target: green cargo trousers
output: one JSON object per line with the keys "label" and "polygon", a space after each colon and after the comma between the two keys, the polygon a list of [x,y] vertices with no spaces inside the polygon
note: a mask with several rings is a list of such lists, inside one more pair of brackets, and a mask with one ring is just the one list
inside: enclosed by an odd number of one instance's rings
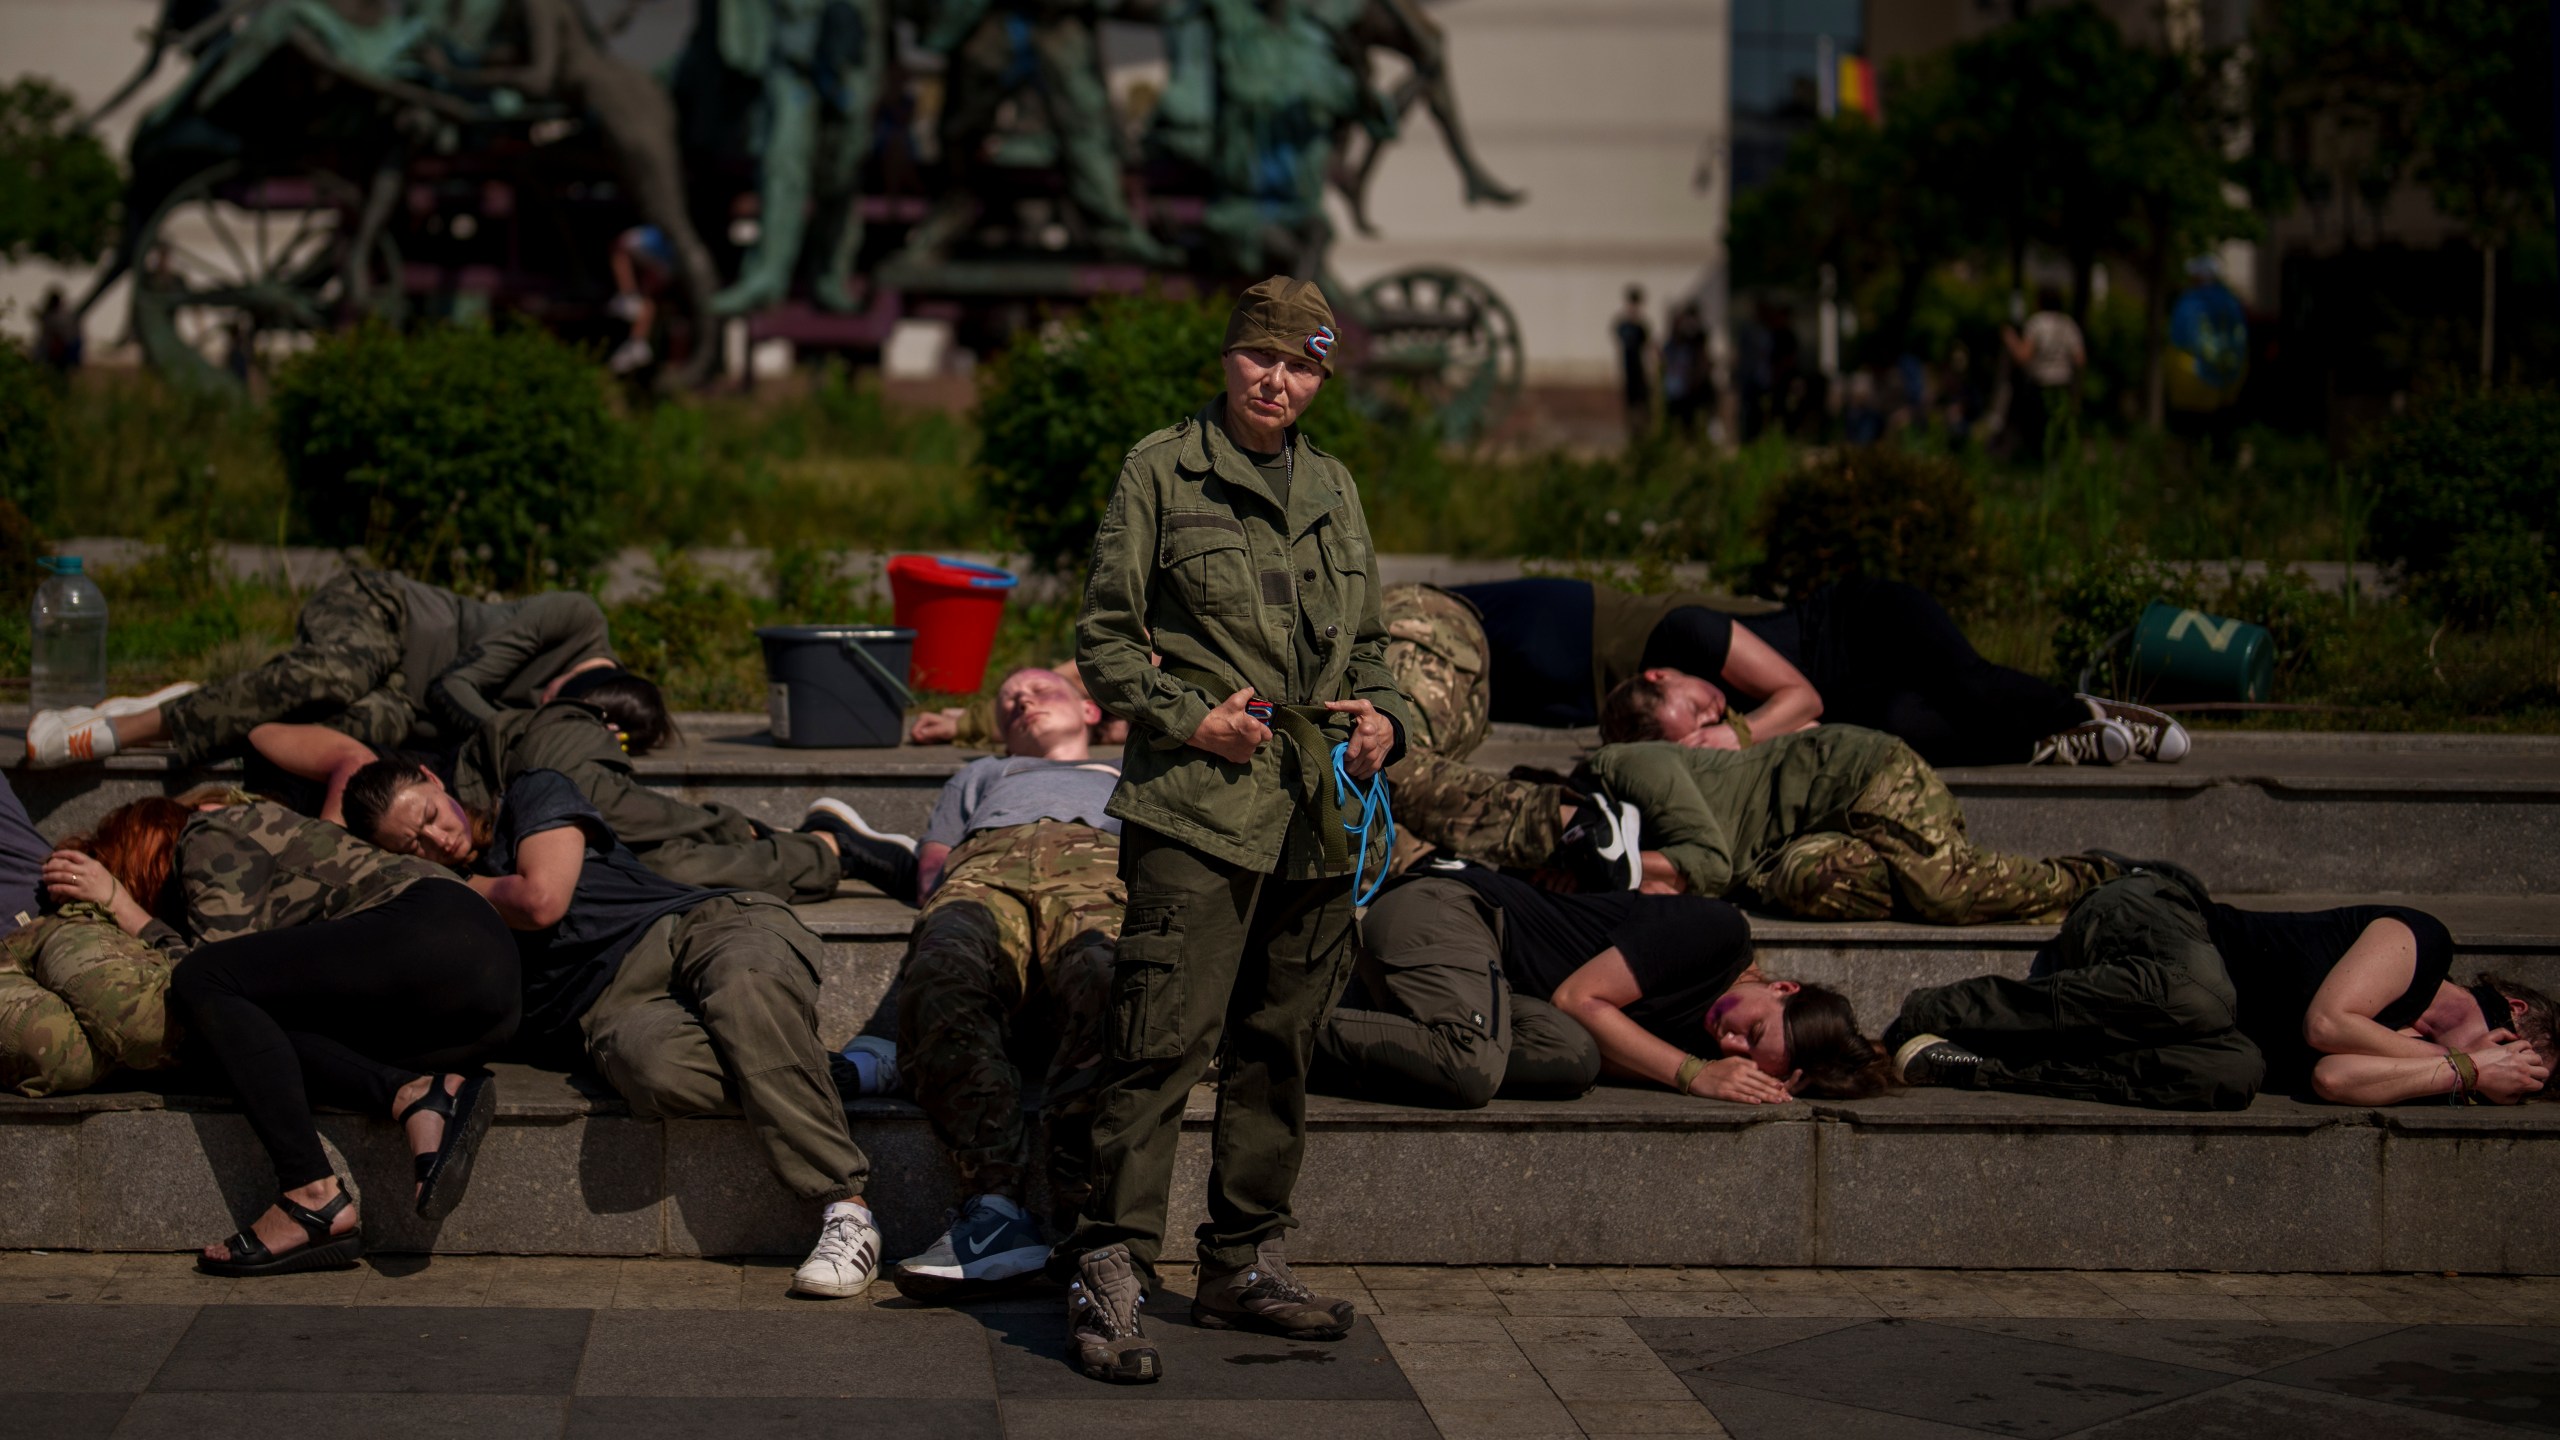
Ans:
{"label": "green cargo trousers", "polygon": [[589,1054],[600,1073],[642,1118],[673,1119],[743,1114],[783,1185],[805,1200],[830,1201],[860,1195],[868,1178],[869,1161],[850,1135],[827,1053],[815,1030],[822,944],[782,902],[760,894],[714,896],[650,926],[580,1022]]}
{"label": "green cargo trousers", "polygon": [[1481,1108],[1493,1098],[1571,1100],[1587,1092],[1599,1079],[1602,1059],[1590,1032],[1547,1002],[1514,993],[1502,969],[1501,912],[1460,881],[1428,876],[1395,884],[1370,907],[1361,924],[1362,944],[1354,965],[1354,987],[1318,1033],[1312,1082],[1317,1091],[1388,1103],[1454,1109]]}
{"label": "green cargo trousers", "polygon": [[2260,1050],[2236,1028],[2238,996],[2204,922],[2202,887],[2182,875],[2146,868],[2099,886],[2075,906],[2027,979],[1984,976],[1914,992],[1905,1001],[1893,1034],[1937,1033],[1986,1057],[1975,1079],[1980,1086],[2159,1109],[2230,1110],[2246,1108],[2264,1076]]}
{"label": "green cargo trousers", "polygon": [[708,833],[669,839],[644,849],[633,847],[644,865],[660,876],[705,888],[753,890],[800,905],[832,899],[842,881],[842,861],[816,834],[758,827],[726,806],[714,806],[722,822]]}
{"label": "green cargo trousers", "polygon": [[1094,1194],[1078,1225],[1053,1259],[1063,1265],[1092,1250],[1125,1243],[1150,1287],[1161,1248],[1183,1112],[1191,1092],[1225,1045],[1212,1138],[1206,1221],[1196,1233],[1199,1258],[1231,1267],[1250,1263],[1259,1244],[1294,1227],[1289,1205],[1304,1151],[1306,1078],[1316,1031],[1346,977],[1352,949],[1351,875],[1293,881],[1220,860],[1131,822],[1123,827],[1120,864],[1128,901],[1112,977],[1103,1062],[1093,1119]]}

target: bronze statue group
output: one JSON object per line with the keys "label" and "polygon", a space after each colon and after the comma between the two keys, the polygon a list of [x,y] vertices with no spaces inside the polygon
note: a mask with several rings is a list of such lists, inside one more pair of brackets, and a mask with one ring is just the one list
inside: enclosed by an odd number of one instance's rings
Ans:
{"label": "bronze statue group", "polygon": [[[1348,1333],[1352,1305],[1310,1291],[1285,1255],[1312,1091],[1447,1109],[1578,1097],[1603,1080],[1748,1105],[1957,1085],[2165,1108],[2239,1109],[2262,1091],[2354,1104],[2525,1100],[2541,1093],[2555,1045],[2553,1001],[2511,978],[2457,981],[2446,927],[2400,905],[2281,915],[2225,905],[2178,864],[2099,851],[2036,859],[1977,846],[1934,763],[2176,764],[2193,742],[2172,717],[1989,665],[1925,593],[1853,581],[1778,606],[1722,596],[1633,596],[1574,581],[1384,588],[1353,475],[1294,424],[1331,373],[1332,310],[1315,284],[1276,277],[1244,293],[1224,337],[1224,391],[1133,444],[1094,540],[1074,664],[1006,674],[983,713],[919,717],[916,734],[985,745],[945,786],[921,837],[884,834],[843,801],[820,800],[792,831],[642,785],[631,758],[678,738],[656,687],[614,665],[600,616],[582,595],[488,605],[382,572],[353,570],[313,594],[291,652],[218,684],[33,718],[29,765],[71,765],[165,738],[187,762],[248,753],[251,783],[141,800],[48,847],[13,802],[0,817],[0,907],[19,911],[0,972],[0,1080],[32,1096],[192,1060],[231,1090],[274,1164],[278,1200],[199,1262],[218,1275],[265,1275],[354,1262],[363,1225],[317,1137],[315,1104],[370,1112],[403,1127],[417,1167],[406,1203],[433,1219],[459,1203],[497,1104],[493,1058],[591,1070],[646,1118],[740,1114],[820,1232],[793,1285],[818,1296],[859,1295],[884,1265],[867,1160],[846,1127],[845,1094],[907,1094],[953,1155],[967,1195],[944,1234],[888,1270],[902,1293],[936,1303],[1046,1282],[1062,1287],[1077,1367],[1105,1381],[1155,1381],[1165,1360],[1147,1334],[1182,1118],[1197,1085],[1218,1088],[1191,1318],[1319,1341]],[[1872,1039],[1839,992],[1770,973],[1754,961],[1751,915],[2060,925],[2029,971],[1918,990]],[[893,1027],[837,1051],[816,1029],[824,947],[794,912],[855,880],[917,906]],[[1566,775],[1498,775],[1467,763],[1495,721],[1599,728],[1602,742]]]}

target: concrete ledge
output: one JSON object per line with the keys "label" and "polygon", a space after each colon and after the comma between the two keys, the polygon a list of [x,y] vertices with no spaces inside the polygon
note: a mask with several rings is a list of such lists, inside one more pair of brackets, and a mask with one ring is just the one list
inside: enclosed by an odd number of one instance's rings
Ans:
{"label": "concrete ledge", "polygon": [[[2170,1114],[2004,1095],[1925,1091],[1875,1101],[1743,1107],[1607,1086],[1582,1101],[1439,1113],[1327,1098],[1315,1101],[1294,1256],[1321,1263],[1793,1265],[2560,1273],[2560,1237],[2549,1233],[2545,1178],[2560,1170],[2560,1107],[2355,1109],[2266,1099],[2238,1114]],[[560,1075],[507,1066],[501,1108],[468,1200],[439,1228],[408,1215],[406,1149],[389,1123],[327,1115],[322,1127],[359,1187],[389,1198],[368,1208],[367,1235],[380,1250],[524,1254],[799,1254],[814,1231],[811,1212],[772,1181],[746,1127],[736,1120],[648,1121]],[[242,1119],[222,1101],[138,1091],[0,1104],[0,1247],[177,1251],[220,1237],[267,1199],[268,1171]],[[917,1111],[900,1101],[859,1101],[847,1113],[875,1168],[870,1192],[894,1255],[923,1247],[957,1198],[955,1176]],[[1209,1162],[1214,1095],[1203,1089],[1186,1112],[1168,1251],[1186,1254]]]}

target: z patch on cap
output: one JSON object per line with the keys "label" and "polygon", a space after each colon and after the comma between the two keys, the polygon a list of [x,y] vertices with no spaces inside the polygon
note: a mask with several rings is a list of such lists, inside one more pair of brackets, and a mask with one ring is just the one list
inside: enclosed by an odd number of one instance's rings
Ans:
{"label": "z patch on cap", "polygon": [[1336,331],[1330,326],[1321,326],[1315,333],[1308,336],[1305,342],[1305,347],[1309,354],[1320,361],[1327,360],[1336,339]]}

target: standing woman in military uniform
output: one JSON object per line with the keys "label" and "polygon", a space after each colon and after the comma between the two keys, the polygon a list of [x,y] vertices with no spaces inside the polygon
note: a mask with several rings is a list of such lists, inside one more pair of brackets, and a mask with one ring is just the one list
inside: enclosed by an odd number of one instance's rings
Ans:
{"label": "standing woman in military uniform", "polygon": [[1137,1313],[1161,1248],[1180,1121],[1187,1097],[1225,1043],[1193,1321],[1207,1327],[1245,1326],[1303,1339],[1338,1339],[1352,1324],[1351,1303],[1312,1295],[1293,1277],[1281,1248],[1305,1137],[1305,1083],[1315,1033],[1351,959],[1354,874],[1363,837],[1345,832],[1333,769],[1336,745],[1347,777],[1364,785],[1402,753],[1406,703],[1386,669],[1375,555],[1355,484],[1346,468],[1305,440],[1296,423],[1332,371],[1334,316],[1314,283],[1276,276],[1244,292],[1225,331],[1224,392],[1189,418],[1140,440],[1129,454],[1097,534],[1076,660],[1098,704],[1132,724],[1124,775],[1107,809],[1124,824],[1120,870],[1128,891],[1094,1131],[1095,1198],[1056,1258],[1075,1267],[1069,1303],[1078,1366],[1094,1378],[1145,1383],[1163,1371]]}

